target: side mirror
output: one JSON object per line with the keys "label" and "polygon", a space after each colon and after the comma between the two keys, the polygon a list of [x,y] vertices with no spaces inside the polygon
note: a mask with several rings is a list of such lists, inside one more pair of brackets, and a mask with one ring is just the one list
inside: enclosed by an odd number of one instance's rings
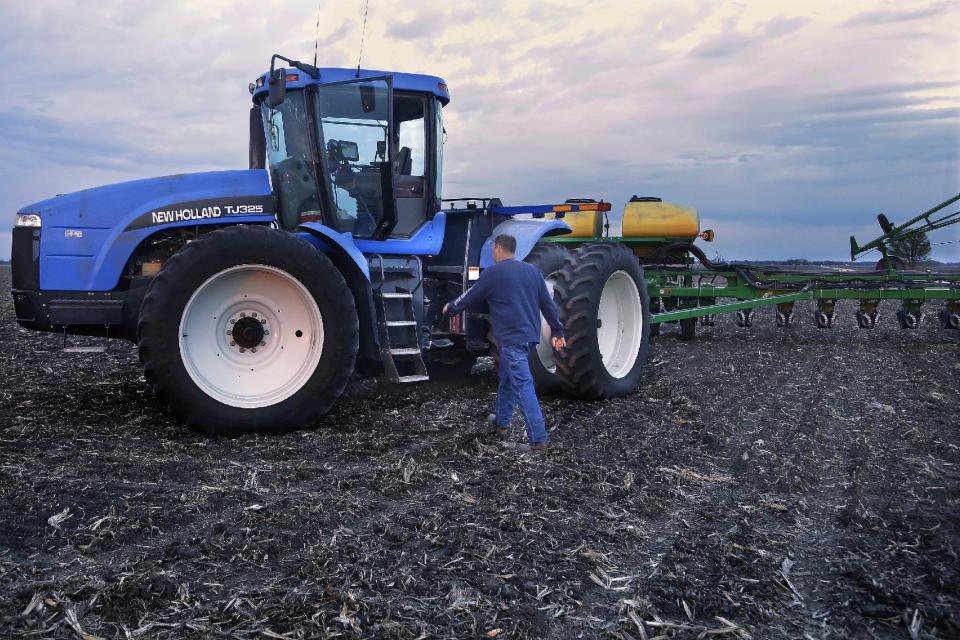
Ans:
{"label": "side mirror", "polygon": [[284,102],[286,91],[286,74],[285,69],[280,68],[273,71],[268,80],[268,105],[273,109]]}

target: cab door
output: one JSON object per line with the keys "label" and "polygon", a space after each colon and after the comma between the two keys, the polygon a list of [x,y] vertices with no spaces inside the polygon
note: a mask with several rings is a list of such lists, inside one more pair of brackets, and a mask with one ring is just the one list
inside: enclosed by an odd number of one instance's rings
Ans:
{"label": "cab door", "polygon": [[393,91],[391,77],[385,76],[335,83],[316,85],[316,118],[318,129],[318,151],[321,161],[327,223],[341,232],[348,232],[359,238],[381,239],[388,237],[397,223],[394,160],[396,156],[393,116]]}

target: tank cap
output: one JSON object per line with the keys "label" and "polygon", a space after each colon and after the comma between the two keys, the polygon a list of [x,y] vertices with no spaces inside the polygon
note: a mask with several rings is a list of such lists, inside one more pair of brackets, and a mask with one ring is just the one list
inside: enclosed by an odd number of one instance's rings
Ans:
{"label": "tank cap", "polygon": [[662,202],[662,198],[656,197],[641,196],[633,195],[629,202]]}

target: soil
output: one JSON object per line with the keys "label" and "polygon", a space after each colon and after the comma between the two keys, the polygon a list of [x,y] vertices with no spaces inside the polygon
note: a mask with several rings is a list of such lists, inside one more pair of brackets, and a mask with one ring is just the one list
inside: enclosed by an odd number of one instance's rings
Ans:
{"label": "soil", "polygon": [[[960,638],[960,344],[957,333],[940,329],[934,316],[917,331],[899,330],[891,302],[879,329],[856,330],[852,306],[839,307],[840,327],[817,331],[810,308],[798,304],[800,326],[777,330],[771,309],[758,313],[753,328],[739,329],[728,315],[689,344],[676,339],[674,327],[655,339],[644,383],[630,396],[590,404],[559,396],[542,400],[553,444],[544,461],[479,436],[479,423],[492,407],[496,379],[485,361],[467,379],[403,386],[358,382],[315,429],[280,437],[205,439],[166,419],[144,382],[132,344],[116,342],[106,354],[62,354],[60,337],[18,329],[8,295],[0,308],[0,635],[4,637],[251,638],[359,637],[364,638]],[[0,290],[9,291],[9,269],[0,270]],[[519,417],[512,443],[523,440]]]}

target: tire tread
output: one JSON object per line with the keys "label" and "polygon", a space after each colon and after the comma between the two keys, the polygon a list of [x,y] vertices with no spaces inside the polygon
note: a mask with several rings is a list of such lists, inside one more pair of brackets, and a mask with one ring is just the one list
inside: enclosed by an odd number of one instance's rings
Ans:
{"label": "tire tread", "polygon": [[[630,392],[636,387],[649,350],[649,302],[642,268],[630,249],[617,243],[605,242],[584,245],[571,252],[557,277],[555,296],[562,315],[566,320],[567,347],[556,359],[559,379],[565,391],[581,399],[594,400],[623,395]],[[634,369],[621,380],[613,379],[603,367],[596,338],[596,320],[602,284],[598,284],[598,277],[618,270],[626,270],[636,282],[641,299],[643,322],[639,354]]]}
{"label": "tire tread", "polygon": [[[328,258],[305,242],[288,233],[262,226],[239,225],[211,232],[186,245],[170,258],[150,284],[145,294],[137,328],[138,355],[143,365],[145,380],[152,389],[159,403],[171,417],[192,429],[211,435],[239,435],[247,433],[280,434],[308,427],[331,408],[344,390],[352,374],[359,345],[359,323],[352,293],[340,273]],[[331,367],[335,372],[329,384],[308,400],[303,397],[312,380],[290,398],[268,408],[244,410],[258,415],[241,424],[225,422],[210,415],[209,406],[200,406],[185,396],[175,381],[186,374],[178,351],[167,348],[169,326],[179,327],[181,308],[171,303],[183,295],[182,283],[190,273],[203,269],[213,256],[236,256],[235,264],[249,264],[237,248],[258,248],[262,256],[271,250],[323,276],[323,295],[335,305],[339,331],[330,333],[331,338],[342,341],[342,347],[335,353],[340,360]]]}

